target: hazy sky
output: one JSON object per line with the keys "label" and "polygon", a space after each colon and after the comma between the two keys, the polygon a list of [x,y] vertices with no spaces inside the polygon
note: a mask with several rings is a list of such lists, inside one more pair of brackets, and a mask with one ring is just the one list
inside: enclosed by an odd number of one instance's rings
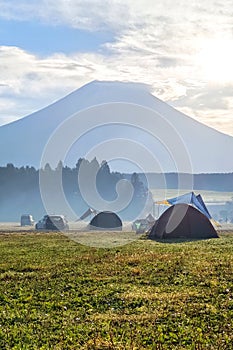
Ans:
{"label": "hazy sky", "polygon": [[233,135],[233,0],[195,0],[191,2],[184,0],[165,0],[161,1],[149,0],[40,0],[4,0],[0,0],[0,125],[29,114],[63,97],[70,92],[93,80],[117,80],[143,82],[151,84],[153,93],[158,97],[174,106],[178,109],[206,124],[226,133]]}

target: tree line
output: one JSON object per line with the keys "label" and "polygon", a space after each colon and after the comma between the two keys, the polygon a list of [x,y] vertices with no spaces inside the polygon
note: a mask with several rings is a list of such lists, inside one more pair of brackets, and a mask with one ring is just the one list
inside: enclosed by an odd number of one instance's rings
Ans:
{"label": "tree line", "polygon": [[57,184],[57,180],[61,175],[62,181],[62,186],[66,199],[76,214],[81,215],[88,205],[83,198],[79,184],[79,178],[80,170],[84,179],[82,191],[86,192],[90,191],[90,180],[91,174],[95,174],[96,189],[102,198],[108,201],[113,201],[118,197],[117,189],[117,185],[120,180],[127,180],[131,183],[133,190],[133,197],[129,206],[122,214],[125,219],[129,219],[135,216],[145,204],[148,197],[152,200],[148,187],[152,189],[166,188],[175,189],[183,185],[183,189],[188,189],[185,184],[190,184],[190,177],[192,177],[193,185],[193,190],[207,190],[233,192],[233,173],[223,174],[194,174],[196,175],[171,173],[163,174],[139,174],[135,173],[131,174],[126,174],[111,171],[107,162],[103,160],[100,164],[96,158],[90,161],[81,157],[73,168],[66,166],[60,161],[54,169],[48,163],[41,169],[30,166],[17,167],[10,163],[5,166],[0,167],[0,221],[14,221],[18,219],[22,213],[32,213],[36,218],[40,218],[45,212],[40,191],[40,175],[45,176],[48,183],[48,191],[56,201]]}
{"label": "tree line", "polygon": [[175,189],[179,188],[180,189],[188,189],[191,183],[194,190],[199,190],[229,192],[233,192],[233,173],[209,173],[191,174],[165,173],[166,174],[158,173],[148,173],[147,177],[150,184],[150,188],[155,188],[153,189],[159,188],[163,189],[164,188]]}
{"label": "tree line", "polygon": [[81,170],[84,181],[82,191],[88,191],[91,174],[96,174],[95,179],[96,188],[101,197],[106,200],[111,201],[115,200],[118,196],[117,189],[117,184],[119,181],[127,178],[131,183],[133,188],[133,196],[131,205],[128,209],[128,216],[130,217],[132,211],[135,211],[135,207],[142,206],[145,201],[148,194],[148,189],[145,183],[143,182],[138,174],[134,173],[129,178],[119,172],[112,172],[107,162],[103,160],[100,164],[96,158],[90,161],[84,158],[80,158],[74,168],[66,166],[60,161],[54,169],[47,163],[41,170],[30,166],[17,167],[10,163],[0,168],[0,221],[14,221],[18,219],[22,213],[31,213],[38,218],[45,214],[45,209],[41,198],[40,187],[40,177],[46,177],[47,189],[56,200],[57,184],[58,178],[61,178],[63,191],[67,200],[74,211],[80,215],[89,206],[82,197],[82,192],[79,185],[79,175]]}

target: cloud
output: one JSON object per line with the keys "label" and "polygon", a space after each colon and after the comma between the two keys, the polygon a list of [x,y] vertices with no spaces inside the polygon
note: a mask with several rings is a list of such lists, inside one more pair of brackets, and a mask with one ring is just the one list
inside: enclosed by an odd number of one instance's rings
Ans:
{"label": "cloud", "polygon": [[233,117],[232,113],[233,109],[232,97],[233,91],[233,83],[225,85],[212,84],[208,84],[198,87],[198,89],[190,87],[186,90],[186,95],[176,99],[170,103],[171,105],[187,115],[193,117],[199,121],[214,128],[227,134],[231,134],[233,137]]}
{"label": "cloud", "polygon": [[164,18],[169,18],[174,22],[182,24],[195,23],[200,26],[204,24],[207,29],[209,21],[211,21],[213,16],[221,18],[232,16],[232,0],[224,0],[224,4],[210,0],[203,1],[197,0],[191,4],[184,0],[180,0],[177,2],[170,0],[165,0],[162,2],[155,2],[152,0],[107,0],[103,1],[95,0],[86,0],[85,2],[80,0],[42,0],[39,2],[35,0],[28,1],[24,0],[19,1],[15,0],[0,0],[0,16],[7,19],[22,20],[39,20],[54,25],[62,24],[77,28],[89,30],[95,30],[110,29],[118,31],[122,28],[133,28],[152,24],[161,18],[161,23],[165,23]]}
{"label": "cloud", "polygon": [[232,114],[231,114],[226,110],[219,109],[212,112],[210,112],[212,111],[207,109],[198,111],[192,108],[185,106],[186,107],[181,107],[177,108],[179,111],[195,119],[200,122],[221,132],[229,135],[233,136],[233,132],[232,128],[233,122]]}
{"label": "cloud", "polygon": [[47,24],[54,25],[66,25],[75,28],[90,30],[100,30],[119,27],[127,20],[128,12],[128,5],[122,1],[112,1],[108,0],[104,2],[93,0],[86,0],[85,2],[78,0],[72,0],[68,1],[64,0],[43,0],[39,2],[35,0],[27,1],[22,1],[10,0],[6,2],[4,1],[0,1],[1,17],[10,20],[18,20],[22,21],[29,20],[39,20]]}
{"label": "cloud", "polygon": [[219,84],[204,84],[197,89],[195,87],[191,87],[186,90],[186,95],[176,100],[173,105],[177,107],[187,107],[202,111],[204,110],[208,110],[212,113],[217,110],[227,110],[231,107],[230,103],[233,92],[233,81],[232,84],[223,85]]}

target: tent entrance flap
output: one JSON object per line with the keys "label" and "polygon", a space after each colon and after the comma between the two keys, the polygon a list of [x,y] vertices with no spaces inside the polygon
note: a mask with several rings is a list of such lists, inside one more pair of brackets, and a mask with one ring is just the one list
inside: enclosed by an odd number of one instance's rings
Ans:
{"label": "tent entrance flap", "polygon": [[84,214],[76,221],[80,221],[83,220],[89,216],[94,215],[98,214],[97,213],[97,211],[91,208],[88,208],[86,212],[84,212]]}

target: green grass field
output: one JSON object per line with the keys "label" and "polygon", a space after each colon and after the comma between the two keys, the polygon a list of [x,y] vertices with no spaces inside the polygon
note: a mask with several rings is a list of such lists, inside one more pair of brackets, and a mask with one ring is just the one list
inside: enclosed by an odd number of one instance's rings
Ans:
{"label": "green grass field", "polygon": [[143,238],[121,247],[99,249],[81,245],[58,233],[26,233],[0,234],[0,350],[49,349],[128,349],[132,350],[141,349],[193,349],[197,350],[212,349],[233,349],[233,233],[221,233],[221,238],[212,240],[169,243],[150,241]]}

